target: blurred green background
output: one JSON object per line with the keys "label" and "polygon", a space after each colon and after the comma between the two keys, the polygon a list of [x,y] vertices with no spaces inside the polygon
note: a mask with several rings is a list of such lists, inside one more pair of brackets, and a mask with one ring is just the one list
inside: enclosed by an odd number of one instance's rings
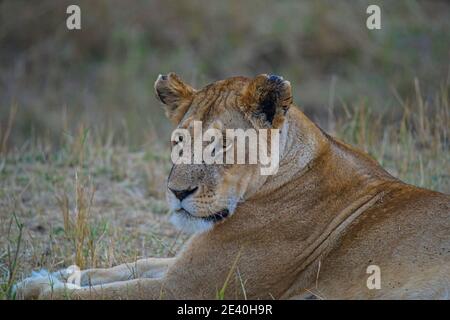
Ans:
{"label": "blurred green background", "polygon": [[[115,0],[52,1],[2,0],[0,4],[0,123],[5,134],[11,109],[17,110],[7,141],[7,149],[20,148],[23,144],[36,142],[53,147],[61,143],[61,135],[83,125],[100,136],[138,148],[157,139],[168,140],[169,124],[163,118],[162,108],[154,98],[153,83],[158,74],[175,71],[194,86],[201,87],[212,81],[236,75],[253,76],[260,73],[278,73],[292,82],[296,102],[306,114],[326,129],[334,131],[330,115],[338,119],[346,106],[364,101],[374,113],[387,111],[386,121],[399,121],[403,111],[398,102],[399,97],[414,96],[414,78],[418,79],[424,100],[433,106],[436,92],[448,82],[450,61],[450,2],[433,0],[359,1],[126,1]],[[382,30],[369,31],[366,27],[366,9],[369,4],[379,4],[382,12]],[[82,30],[69,31],[66,27],[66,9],[69,4],[78,4],[81,8]]]}

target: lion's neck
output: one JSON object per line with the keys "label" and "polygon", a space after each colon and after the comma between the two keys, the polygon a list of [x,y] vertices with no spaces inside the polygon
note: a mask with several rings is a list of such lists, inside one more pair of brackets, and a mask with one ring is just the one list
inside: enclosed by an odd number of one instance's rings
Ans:
{"label": "lion's neck", "polygon": [[[274,221],[274,225],[278,225],[280,229],[294,229],[297,237],[304,239],[309,239],[305,244],[311,242],[317,235],[322,233],[331,223],[338,224],[352,214],[352,208],[357,208],[385,189],[385,184],[396,180],[387,173],[373,160],[367,155],[328,136],[303,114],[298,110],[289,113],[286,127],[289,131],[281,155],[280,167],[277,174],[268,178],[258,193],[244,201],[239,209],[246,212],[240,216],[245,221],[250,221],[254,230],[258,230],[258,225],[264,226],[269,221]],[[250,215],[255,217],[247,220]]]}
{"label": "lion's neck", "polygon": [[[220,228],[229,241],[239,241],[242,245],[258,243],[264,252],[254,254],[269,254],[275,257],[277,262],[285,267],[289,276],[280,280],[280,290],[291,281],[309,265],[325,257],[327,253],[346,232],[351,222],[362,215],[379,200],[387,188],[384,184],[393,179],[377,164],[366,155],[329,137],[309,120],[299,111],[294,110],[288,117],[287,127],[289,131],[283,151],[278,173],[268,178],[260,191],[239,205],[234,218]],[[284,250],[279,251],[280,243]]]}
{"label": "lion's neck", "polygon": [[[376,203],[386,189],[383,184],[388,180],[393,179],[365,155],[329,137],[325,134],[299,111],[289,112],[285,129],[290,130],[283,147],[279,170],[276,175],[269,177],[259,191],[238,205],[235,215],[226,223],[217,226],[216,232],[208,235],[215,238],[206,243],[238,242],[240,246],[253,248],[249,255],[255,255],[251,259],[257,260],[259,256],[272,256],[277,266],[283,265],[285,270],[278,280],[280,292],[286,289],[305,268],[325,256],[327,252],[346,231],[351,222],[362,215]],[[261,272],[266,272],[267,264]]]}
{"label": "lion's neck", "polygon": [[329,143],[327,138],[321,130],[300,111],[296,108],[292,107],[287,115],[286,121],[281,129],[280,136],[280,160],[278,172],[274,175],[268,176],[263,185],[259,188],[257,193],[251,198],[264,196],[273,192],[288,182],[298,177],[307,171],[311,163],[329,148]]}
{"label": "lion's neck", "polygon": [[386,189],[386,185],[396,180],[388,174],[373,160],[365,154],[330,137],[320,130],[317,126],[298,110],[293,110],[287,119],[287,127],[289,131],[281,158],[279,170],[277,174],[268,178],[260,191],[241,205],[243,223],[249,223],[256,234],[259,227],[264,228],[270,220],[277,233],[291,234],[297,239],[298,249],[307,252],[307,248],[312,249],[317,238],[333,225],[337,226],[345,222],[348,217],[353,216],[356,210],[364,205]]}
{"label": "lion's neck", "polygon": [[285,124],[281,130],[280,165],[277,173],[267,178],[261,188],[247,200],[262,198],[275,192],[284,192],[284,186],[294,183],[298,188],[298,193],[302,186],[317,195],[321,193],[338,192],[342,194],[352,186],[358,185],[362,188],[364,186],[370,187],[373,183],[378,184],[381,180],[393,179],[377,162],[362,152],[327,135],[301,112],[296,108],[291,108],[292,110],[288,113]]}

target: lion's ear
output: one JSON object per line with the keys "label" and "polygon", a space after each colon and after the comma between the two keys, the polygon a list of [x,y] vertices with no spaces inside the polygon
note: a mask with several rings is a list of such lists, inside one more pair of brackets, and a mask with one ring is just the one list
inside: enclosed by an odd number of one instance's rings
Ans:
{"label": "lion's ear", "polygon": [[185,83],[174,73],[170,73],[166,75],[159,75],[154,85],[156,96],[166,107],[166,114],[168,117],[174,124],[178,124],[181,120],[189,107],[192,101],[195,91],[192,87]]}
{"label": "lion's ear", "polygon": [[261,74],[254,78],[247,86],[244,90],[241,100],[241,104],[244,112],[247,116],[259,126],[269,128],[280,128],[284,120],[286,112],[292,103],[291,82],[284,80],[281,76]]}

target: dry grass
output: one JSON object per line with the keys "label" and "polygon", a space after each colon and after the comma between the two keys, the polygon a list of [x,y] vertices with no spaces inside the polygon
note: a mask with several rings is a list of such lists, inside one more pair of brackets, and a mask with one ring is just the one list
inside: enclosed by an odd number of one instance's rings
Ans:
{"label": "dry grass", "polygon": [[[1,285],[0,297],[6,298],[10,297],[10,285],[33,270],[42,268],[54,270],[74,264],[84,267],[107,267],[149,256],[173,256],[187,237],[173,229],[167,221],[167,207],[161,195],[161,188],[164,184],[164,177],[168,171],[169,161],[168,154],[164,162],[155,158],[151,150],[131,152],[124,147],[98,145],[87,139],[84,145],[85,154],[81,163],[79,159],[74,163],[71,144],[57,152],[46,153],[43,149],[33,147],[20,153],[10,153],[1,160],[4,164],[0,173],[0,220],[0,269]],[[159,171],[161,180],[155,181],[155,176],[146,173]],[[78,138],[73,138],[75,146]]]}
{"label": "dry grass", "polygon": [[[375,107],[363,102],[350,106],[343,105],[344,116],[336,120],[336,135],[340,137],[345,141],[358,146],[373,157],[393,175],[411,184],[450,194],[450,130],[449,83],[443,84],[432,100],[425,100],[420,91],[419,80],[411,81],[415,88],[415,93],[413,97],[402,98],[393,90],[398,102],[393,111],[383,113],[377,112]],[[399,117],[392,117],[396,110],[402,110]]]}
{"label": "dry grass", "polygon": [[14,121],[17,111],[17,106],[16,104],[12,104],[10,109],[9,112],[8,119],[6,123],[5,128],[3,129],[0,123],[0,154],[3,154],[7,152],[8,140],[10,136]]}
{"label": "dry grass", "polygon": [[[72,213],[71,211],[69,201],[69,197],[65,193],[57,198],[57,201],[62,213],[63,218],[64,230],[66,236],[72,243],[75,255],[74,262],[79,268],[85,268],[88,264],[96,268],[96,244],[104,233],[105,227],[99,237],[97,231],[89,223],[91,216],[91,209],[95,192],[94,187],[84,187],[79,181],[77,172],[75,175],[75,207]],[[91,258],[88,263],[87,258]]]}

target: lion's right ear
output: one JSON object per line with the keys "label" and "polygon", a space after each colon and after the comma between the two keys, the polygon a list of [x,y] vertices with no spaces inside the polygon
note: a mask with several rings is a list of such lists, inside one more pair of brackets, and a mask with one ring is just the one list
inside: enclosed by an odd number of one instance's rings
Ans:
{"label": "lion's right ear", "polygon": [[192,87],[185,83],[174,73],[170,73],[166,75],[159,75],[154,85],[156,96],[166,107],[166,115],[174,124],[178,124],[181,120],[189,107],[192,101],[195,91]]}
{"label": "lion's right ear", "polygon": [[255,77],[246,87],[241,97],[241,105],[245,115],[254,123],[259,127],[264,128],[280,128],[284,121],[287,112],[292,103],[292,95],[290,83],[279,76],[262,74]]}

